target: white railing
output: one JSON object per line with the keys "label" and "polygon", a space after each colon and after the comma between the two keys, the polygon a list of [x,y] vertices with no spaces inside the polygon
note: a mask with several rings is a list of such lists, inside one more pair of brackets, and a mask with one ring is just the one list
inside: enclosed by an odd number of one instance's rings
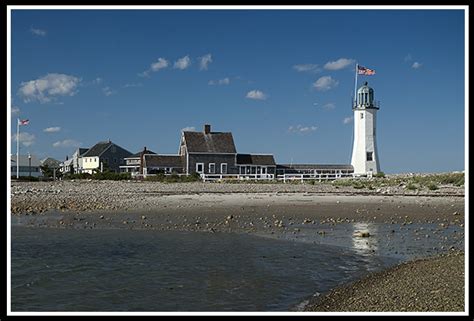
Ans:
{"label": "white railing", "polygon": [[270,180],[274,179],[274,175],[272,174],[200,174],[201,178],[204,182],[209,181],[221,181],[227,179],[248,180]]}
{"label": "white railing", "polygon": [[290,181],[298,180],[302,181],[307,180],[332,180],[347,177],[353,177],[352,173],[334,173],[320,174],[316,174],[310,173],[312,174],[283,174],[277,175],[277,180],[283,180],[283,182]]}

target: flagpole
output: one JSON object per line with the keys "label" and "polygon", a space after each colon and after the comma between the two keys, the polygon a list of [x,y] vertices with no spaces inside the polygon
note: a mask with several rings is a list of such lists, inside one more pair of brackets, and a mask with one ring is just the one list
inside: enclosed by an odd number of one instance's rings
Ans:
{"label": "flagpole", "polygon": [[354,100],[353,104],[354,104],[353,106],[354,108],[357,103],[357,97],[356,99],[357,91],[357,86],[358,70],[358,65],[356,62],[355,71],[355,79],[354,96]]}
{"label": "flagpole", "polygon": [[17,171],[16,176],[18,180],[19,178],[19,142],[20,138],[19,133],[19,127],[20,121],[18,117],[17,122],[17,165]]}

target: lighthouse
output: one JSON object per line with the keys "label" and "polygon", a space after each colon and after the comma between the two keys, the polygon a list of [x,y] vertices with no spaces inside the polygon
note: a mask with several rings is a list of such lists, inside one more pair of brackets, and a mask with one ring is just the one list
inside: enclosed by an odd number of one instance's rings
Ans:
{"label": "lighthouse", "polygon": [[364,85],[357,90],[356,99],[353,106],[354,118],[354,137],[351,164],[354,170],[354,176],[366,176],[370,177],[374,174],[380,172],[379,158],[378,157],[376,139],[376,115],[380,105],[374,101],[374,91],[365,81]]}

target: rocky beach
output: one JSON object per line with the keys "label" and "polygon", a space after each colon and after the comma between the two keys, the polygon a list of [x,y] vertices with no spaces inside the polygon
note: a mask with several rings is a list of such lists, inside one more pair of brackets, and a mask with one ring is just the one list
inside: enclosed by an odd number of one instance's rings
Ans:
{"label": "rocky beach", "polygon": [[[379,308],[385,311],[462,311],[464,300],[464,290],[458,290],[464,276],[463,263],[464,257],[458,246],[464,238],[464,186],[442,185],[435,189],[408,189],[406,184],[368,188],[322,184],[194,183],[169,183],[138,181],[96,181],[78,180],[73,181],[39,182],[11,182],[11,221],[25,226],[84,229],[135,229],[245,233],[278,237],[289,235],[296,239],[303,232],[305,227],[314,227],[320,235],[328,234],[339,225],[360,223],[393,225],[393,230],[406,228],[419,239],[438,238],[435,244],[436,251],[425,256],[437,255],[428,260],[422,255],[416,255],[422,261],[409,261],[417,273],[403,272],[406,267],[368,277],[368,283],[391,285],[412,292],[416,292],[428,302],[430,297],[439,297],[439,287],[432,288],[408,280],[429,271],[433,275],[444,275],[446,270],[433,268],[442,259],[444,267],[456,264],[457,268],[451,271],[442,291],[452,289],[450,303],[445,304],[438,299],[431,309],[429,304],[408,304],[405,299],[395,300],[389,305],[380,304]],[[311,311],[380,311],[375,301],[353,305],[339,302],[364,302],[359,296],[378,297],[383,288],[369,287],[364,284],[365,293],[344,290],[346,301],[341,301],[334,292],[312,301],[304,310]],[[354,232],[354,237],[372,237],[367,231],[362,230]],[[397,273],[402,273],[407,282],[395,282]],[[430,230],[419,228],[420,224],[430,224],[437,227]],[[405,292],[395,293],[393,297],[405,296]],[[360,284],[353,284],[351,289],[361,288]],[[440,259],[438,254],[450,253]],[[445,234],[454,227],[455,233]],[[383,283],[373,281],[382,279]],[[423,281],[431,284],[433,280]]]}

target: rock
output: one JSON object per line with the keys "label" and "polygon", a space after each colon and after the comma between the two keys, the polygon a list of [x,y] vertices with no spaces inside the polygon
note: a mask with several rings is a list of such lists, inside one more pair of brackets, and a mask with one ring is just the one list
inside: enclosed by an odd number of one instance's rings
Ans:
{"label": "rock", "polygon": [[367,231],[360,231],[355,233],[354,232],[354,237],[369,237],[371,236],[369,232]]}

